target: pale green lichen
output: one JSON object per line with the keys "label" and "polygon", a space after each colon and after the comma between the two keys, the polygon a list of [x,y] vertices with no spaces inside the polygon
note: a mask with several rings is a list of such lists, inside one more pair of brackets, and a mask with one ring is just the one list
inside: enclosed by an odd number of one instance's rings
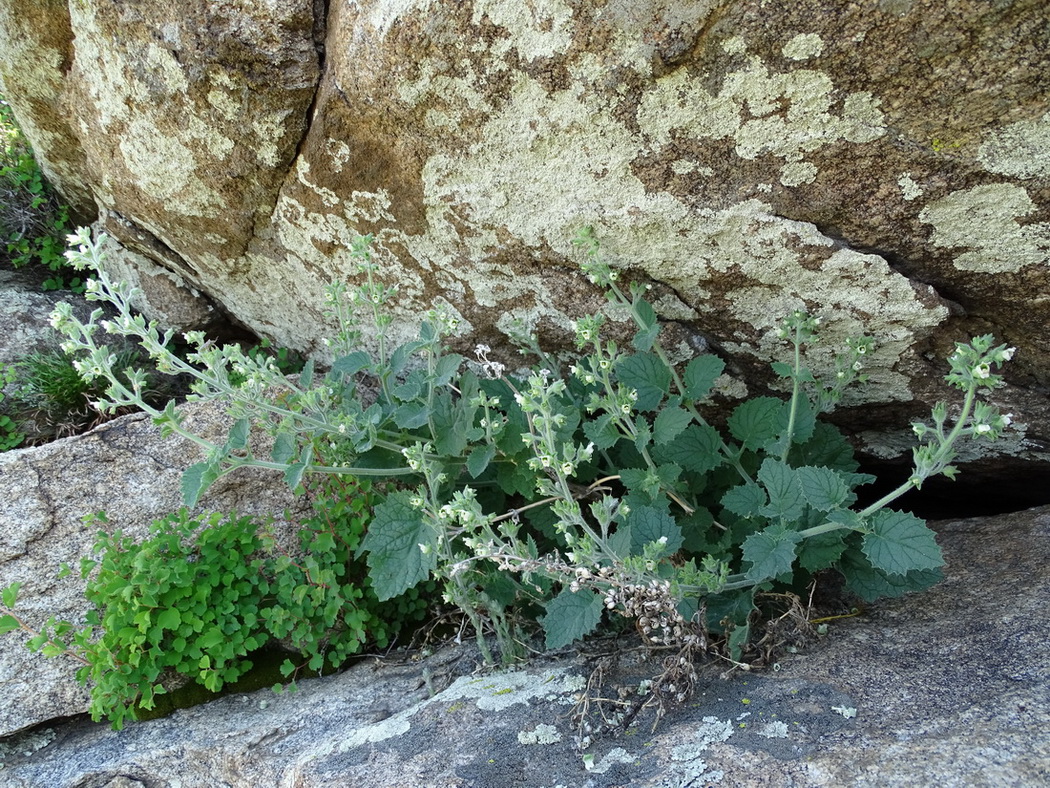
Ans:
{"label": "pale green lichen", "polygon": [[824,43],[820,36],[814,33],[807,33],[794,36],[782,49],[784,56],[794,60],[803,60],[818,56],[823,53]]}
{"label": "pale green lichen", "polygon": [[923,191],[917,182],[913,179],[909,173],[904,173],[898,177],[897,181],[902,193],[902,198],[906,201],[910,201],[922,196]]}
{"label": "pale green lichen", "polygon": [[1050,176],[1050,111],[1039,118],[1012,123],[994,133],[980,146],[977,156],[979,162],[988,170],[998,174],[1024,179]]}
{"label": "pale green lichen", "polygon": [[555,726],[544,723],[539,723],[531,730],[519,732],[517,737],[519,742],[526,745],[547,745],[559,742],[562,740],[561,734]]}
{"label": "pale green lichen", "polygon": [[1050,223],[1019,224],[1018,220],[1034,212],[1036,208],[1027,191],[1019,186],[1005,183],[985,185],[954,192],[927,205],[919,214],[920,220],[934,227],[931,240],[935,247],[970,249],[955,256],[954,263],[958,269],[985,273],[1016,272],[1028,265],[1047,264],[1047,250],[1050,246]]}
{"label": "pale green lichen", "polygon": [[780,182],[786,186],[793,187],[813,182],[817,174],[817,170],[816,166],[808,162],[792,162],[784,165],[781,171]]}

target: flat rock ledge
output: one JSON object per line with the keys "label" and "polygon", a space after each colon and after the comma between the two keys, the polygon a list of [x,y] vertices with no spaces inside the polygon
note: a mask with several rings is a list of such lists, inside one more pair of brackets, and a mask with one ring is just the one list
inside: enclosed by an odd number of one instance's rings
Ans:
{"label": "flat rock ledge", "polygon": [[[686,707],[668,714],[653,734],[649,718],[628,734],[599,740],[590,749],[590,769],[574,748],[570,712],[593,664],[584,656],[536,662],[522,669],[473,673],[474,657],[466,647],[444,649],[422,661],[397,663],[366,660],[338,676],[301,681],[299,693],[276,695],[268,691],[235,695],[117,732],[81,717],[39,727],[2,742],[0,784],[14,788],[104,788],[325,787],[556,788],[728,786],[966,786],[1041,786],[1050,784],[1050,656],[1047,571],[1050,554],[1050,506],[1018,513],[936,524],[949,563],[946,581],[925,594],[879,603],[857,617],[833,621],[826,639],[782,660],[778,671],[720,678],[720,665],[705,666],[698,692]],[[629,653],[620,661],[625,674],[644,675],[648,665],[630,663]]]}

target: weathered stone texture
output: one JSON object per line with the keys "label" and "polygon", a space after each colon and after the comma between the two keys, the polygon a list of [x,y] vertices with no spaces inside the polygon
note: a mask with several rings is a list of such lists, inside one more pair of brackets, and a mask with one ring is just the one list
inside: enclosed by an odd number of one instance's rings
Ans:
{"label": "weathered stone texture", "polygon": [[[779,663],[779,671],[719,678],[725,663],[703,665],[697,693],[689,704],[668,714],[653,733],[649,712],[636,717],[633,733],[592,744],[593,768],[588,770],[574,744],[569,714],[599,657],[587,651],[504,672],[473,673],[475,654],[467,646],[444,648],[426,660],[368,659],[340,675],[302,681],[299,693],[234,695],[162,719],[132,724],[119,733],[83,720],[48,726],[5,742],[3,781],[14,788],[142,785],[189,788],[268,786],[392,788],[500,788],[526,786],[677,788],[688,785],[785,788],[817,787],[910,788],[917,785],[1000,788],[1050,783],[1050,693],[1047,586],[1031,580],[1043,576],[1050,556],[1050,507],[991,518],[978,518],[935,524],[948,561],[946,581],[924,594],[878,603],[857,617],[831,621],[828,637]],[[632,692],[665,655],[645,664],[620,639],[621,659],[606,675],[605,697],[616,697],[617,686]],[[608,643],[598,643],[595,652],[609,654]]]}
{"label": "weathered stone texture", "polygon": [[[742,2],[631,0],[525,3],[518,0],[223,3],[84,0],[68,4],[74,40],[56,38],[47,57],[22,66],[9,46],[0,68],[7,89],[34,84],[33,96],[14,105],[46,162],[71,171],[106,215],[102,226],[136,252],[155,260],[248,326],[280,343],[323,356],[322,285],[352,273],[347,246],[357,233],[372,232],[389,277],[401,285],[399,332],[408,334],[423,310],[442,303],[461,316],[464,336],[491,344],[516,320],[563,340],[570,320],[601,301],[579,274],[571,239],[582,225],[595,225],[613,264],[654,285],[659,311],[695,344],[708,339],[737,362],[736,371],[750,387],[769,382],[764,363],[780,352],[771,330],[788,310],[804,307],[824,316],[828,342],[814,351],[818,368],[845,336],[865,332],[878,338],[869,388],[855,397],[876,436],[943,397],[944,356],[966,335],[992,332],[1019,349],[1010,378],[1020,437],[1008,451],[1018,460],[1045,460],[1050,302],[1050,15],[1041,0],[995,3],[973,0],[762,4]],[[44,36],[39,10],[19,20],[3,0],[0,40]],[[895,441],[874,439],[870,448],[885,455],[897,452]]]}

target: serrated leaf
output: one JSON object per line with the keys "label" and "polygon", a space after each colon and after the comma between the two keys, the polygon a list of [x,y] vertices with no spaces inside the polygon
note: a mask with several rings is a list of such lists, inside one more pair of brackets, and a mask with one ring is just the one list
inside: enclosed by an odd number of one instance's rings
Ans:
{"label": "serrated leaf", "polygon": [[650,506],[632,506],[625,520],[631,531],[631,553],[640,556],[645,546],[662,539],[666,540],[658,557],[665,557],[674,553],[681,548],[683,540],[681,529],[673,518],[665,512]]}
{"label": "serrated leaf", "polygon": [[690,399],[697,401],[702,400],[708,396],[715,380],[724,372],[725,364],[719,357],[712,355],[704,355],[692,359],[686,366],[683,381],[685,388],[685,395]]}
{"label": "serrated leaf", "polygon": [[770,364],[771,370],[778,376],[784,378],[791,378],[794,374],[794,370],[793,366],[784,362],[775,361]]}
{"label": "serrated leaf", "polygon": [[667,407],[661,410],[654,421],[653,430],[653,439],[655,444],[659,445],[666,444],[678,437],[692,421],[692,415],[680,407]]}
{"label": "serrated leaf", "polygon": [[858,467],[852,447],[837,428],[824,422],[817,422],[812,437],[803,444],[793,446],[790,454],[791,464],[797,467],[806,465],[827,468],[848,473],[855,471]]}
{"label": "serrated leaf", "polygon": [[313,453],[313,446],[310,443],[303,448],[298,462],[288,467],[284,472],[284,479],[290,489],[294,491],[299,485],[306,469],[311,464]]}
{"label": "serrated leaf", "polygon": [[781,400],[770,397],[757,397],[738,406],[728,420],[728,425],[731,433],[746,449],[757,450],[776,437],[777,418],[783,405]]}
{"label": "serrated leaf", "polygon": [[354,351],[335,360],[330,371],[332,375],[339,376],[352,376],[365,369],[371,365],[371,360],[368,354],[363,351]]}
{"label": "serrated leaf", "polygon": [[14,582],[4,588],[0,597],[5,608],[12,609],[16,606],[19,593],[22,582]]}
{"label": "serrated leaf", "polygon": [[466,467],[468,472],[472,478],[476,478],[483,473],[495,456],[495,448],[492,444],[481,445],[472,450],[466,461]]}
{"label": "serrated leaf", "polygon": [[636,408],[641,411],[650,411],[655,410],[669,390],[671,379],[671,372],[655,353],[641,352],[621,359],[616,368],[617,378],[622,385],[637,391]]}
{"label": "serrated leaf", "polygon": [[399,375],[404,369],[412,355],[416,353],[425,343],[418,340],[414,340],[398,346],[391,354],[389,364],[393,375]]}
{"label": "serrated leaf", "polygon": [[803,493],[810,506],[822,512],[827,512],[844,505],[850,490],[842,476],[830,468],[807,466],[796,469],[796,476]]}
{"label": "serrated leaf", "polygon": [[660,325],[654,325],[646,329],[638,331],[632,340],[632,346],[639,351],[647,351],[651,349],[659,334],[660,330]]}
{"label": "serrated leaf", "polygon": [[769,504],[761,509],[761,514],[771,518],[776,517],[788,520],[794,520],[800,517],[805,509],[806,502],[793,469],[773,458],[767,458],[763,462],[756,476],[765,488],[769,497]]}
{"label": "serrated leaf", "polygon": [[296,447],[295,442],[295,433],[290,430],[282,430],[276,435],[271,453],[271,457],[274,461],[282,464],[286,463],[294,456]]}
{"label": "serrated leaf", "polygon": [[0,635],[20,629],[20,625],[13,615],[5,614],[0,617]]}
{"label": "serrated leaf", "polygon": [[810,572],[814,572],[831,567],[839,560],[845,548],[844,531],[819,534],[803,540],[798,550],[799,566]]}
{"label": "serrated leaf", "polygon": [[604,605],[602,596],[595,591],[584,589],[575,592],[565,589],[546,605],[546,614],[542,621],[548,650],[564,647],[594,631],[600,621]]}
{"label": "serrated leaf", "polygon": [[933,569],[944,565],[942,553],[934,538],[934,534],[922,520],[909,513],[890,510],[883,510],[872,516],[868,522],[872,532],[865,535],[862,545],[863,552],[874,568],[891,575],[902,575],[910,571]]}
{"label": "serrated leaf", "polygon": [[407,375],[404,381],[393,388],[393,396],[403,402],[411,401],[421,396],[426,386],[425,374],[423,370],[419,369],[415,369]]}
{"label": "serrated leaf", "polygon": [[760,532],[750,535],[742,544],[743,559],[752,564],[746,574],[747,580],[755,582],[773,578],[791,571],[796,555],[796,546],[802,538],[798,532],[780,525],[773,525]]}
{"label": "serrated leaf", "polygon": [[845,578],[847,588],[864,600],[869,602],[882,598],[898,597],[908,593],[925,590],[935,585],[943,579],[943,573],[940,568],[921,570],[914,570],[902,575],[889,575],[872,567],[861,552],[855,549],[845,551],[839,566]]}
{"label": "serrated leaf", "polygon": [[767,503],[767,495],[763,488],[753,483],[749,483],[736,486],[727,491],[722,497],[720,503],[727,510],[742,517],[748,518],[756,516]]}
{"label": "serrated leaf", "polygon": [[434,444],[438,453],[448,456],[459,457],[465,452],[467,444],[466,434],[473,419],[473,411],[468,411],[468,403],[462,399],[454,400],[448,390],[441,390],[434,399],[431,417],[434,428]]}
{"label": "serrated leaf", "polygon": [[690,424],[674,441],[666,445],[655,447],[654,452],[660,462],[673,462],[689,472],[706,473],[722,465],[724,458],[720,450],[721,438],[716,430],[708,425]]}
{"label": "serrated leaf", "polygon": [[422,513],[409,503],[412,494],[408,491],[400,491],[390,495],[376,507],[360,550],[365,551],[373,587],[379,600],[386,600],[398,595],[428,578],[436,565],[437,555],[435,533],[423,520]]}
{"label": "serrated leaf", "polygon": [[606,449],[612,447],[622,436],[609,414],[604,414],[598,418],[584,423],[583,428],[584,433],[590,442],[594,443],[595,447],[599,449]]}

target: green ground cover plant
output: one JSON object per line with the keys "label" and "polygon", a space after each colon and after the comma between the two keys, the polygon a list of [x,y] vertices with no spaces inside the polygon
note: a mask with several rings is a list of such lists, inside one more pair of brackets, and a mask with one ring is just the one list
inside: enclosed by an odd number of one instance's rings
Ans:
{"label": "green ground cover plant", "polygon": [[[430,581],[473,625],[480,651],[488,663],[522,658],[531,628],[541,626],[546,649],[559,649],[617,620],[633,623],[649,645],[681,649],[680,668],[654,681],[652,691],[680,702],[687,695],[692,659],[715,634],[733,661],[742,659],[755,618],[757,594],[803,589],[818,572],[838,572],[850,590],[867,600],[928,588],[940,579],[943,559],[932,532],[919,517],[889,508],[900,496],[938,474],[955,477],[953,461],[959,440],[995,440],[1011,421],[983,398],[1003,382],[996,371],[1014,351],[986,336],[957,344],[946,380],[963,393],[960,405],[937,404],[930,423],[915,423],[914,473],[903,485],[867,506],[857,507],[857,488],[873,479],[859,472],[850,445],[837,429],[818,418],[838,403],[846,386],[859,382],[874,340],[858,337],[842,346],[829,379],[821,381],[805,364],[804,349],[816,341],[820,320],[800,311],[787,316],[780,330],[788,360],[773,365],[791,395],[754,397],[736,406],[722,429],[705,419],[705,404],[725,364],[712,354],[674,365],[660,341],[660,326],[643,284],[623,288],[589,231],[579,237],[584,273],[609,294],[608,312],[631,320],[637,331],[628,347],[603,338],[604,313],[581,317],[575,324],[577,355],[567,364],[545,353],[532,337],[521,337],[522,349],[536,360],[531,369],[513,373],[480,345],[470,361],[447,347],[457,321],[439,310],[428,313],[417,338],[393,347],[387,335],[396,288],[383,283],[367,237],[354,243],[359,285],[334,284],[327,292],[328,309],[339,329],[329,341],[335,363],[323,375],[308,361],[297,379],[284,377],[269,357],[251,357],[237,346],[212,347],[199,332],[185,336],[196,349],[185,361],[167,351],[171,338],[130,310],[132,290],[107,276],[99,242],[81,230],[68,254],[75,266],[95,270],[86,297],[113,305],[116,319],[97,311],[85,325],[60,305],[53,318],[83,376],[108,382],[102,409],[143,408],[165,427],[206,449],[206,459],[187,468],[182,485],[187,504],[192,506],[217,478],[240,466],[258,466],[279,471],[293,488],[314,476],[381,480],[392,485],[379,495],[355,557],[367,562],[369,582],[379,600],[392,599]],[[143,400],[143,374],[114,375],[109,352],[95,341],[96,329],[137,340],[161,370],[193,376],[193,397],[223,401],[235,423],[223,444],[211,443],[186,429],[173,405],[160,409]],[[253,431],[266,432],[274,448],[267,457],[251,450]],[[374,353],[361,349],[361,319],[374,325]]]}
{"label": "green ground cover plant", "polygon": [[71,227],[68,206],[64,205],[44,177],[28,143],[18,127],[9,105],[0,97],[0,234],[0,246],[10,264],[16,268],[39,264],[50,271],[50,275],[43,283],[43,290],[70,289],[79,292],[84,291],[81,277],[71,276],[64,253],[66,237]]}
{"label": "green ground cover plant", "polygon": [[315,515],[300,524],[298,549],[281,550],[273,528],[249,518],[216,514],[192,516],[184,509],[152,523],[150,537],[139,542],[108,526],[104,515],[85,519],[88,526],[101,526],[92,555],[81,560],[80,573],[88,581],[86,595],[91,608],[85,627],[52,618],[37,630],[14,612],[21,584],[5,588],[0,616],[0,632],[21,630],[29,635],[29,648],[49,656],[66,655],[81,663],[77,678],[90,686],[92,719],[108,718],[118,729],[139,710],[150,710],[175,676],[193,680],[215,693],[253,668],[252,655],[273,642],[282,644],[300,657],[286,659],[281,671],[287,677],[337,668],[367,645],[384,648],[405,624],[420,620],[428,607],[418,588],[393,600],[379,601],[371,590],[364,562],[354,558],[370,517],[371,487],[348,479],[327,479],[313,488]]}

